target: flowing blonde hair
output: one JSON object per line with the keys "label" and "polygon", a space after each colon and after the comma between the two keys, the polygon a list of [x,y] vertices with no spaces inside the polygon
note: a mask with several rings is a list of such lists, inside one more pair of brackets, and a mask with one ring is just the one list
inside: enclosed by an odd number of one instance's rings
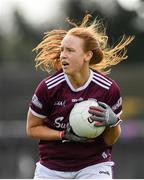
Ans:
{"label": "flowing blonde hair", "polygon": [[124,34],[123,36],[119,43],[118,43],[114,46],[109,47],[111,46],[108,44],[108,37],[106,34],[106,32],[102,22],[101,21],[96,19],[91,23],[89,23],[89,20],[91,15],[87,14],[83,19],[80,25],[78,25],[68,19],[67,20],[70,24],[74,26],[74,27],[67,31],[62,29],[57,30],[53,30],[46,33],[42,41],[37,46],[34,50],[37,54],[35,59],[36,63],[36,68],[40,67],[41,69],[50,73],[52,71],[56,71],[60,69],[61,69],[60,58],[60,47],[62,39],[64,38],[66,34],[71,34],[78,37],[83,39],[84,41],[84,51],[89,51],[90,49],[93,53],[93,57],[90,61],[90,67],[106,74],[110,72],[112,66],[117,64],[123,60],[127,59],[127,53],[126,46],[130,44],[134,38],[134,36],[130,36],[126,37]]}

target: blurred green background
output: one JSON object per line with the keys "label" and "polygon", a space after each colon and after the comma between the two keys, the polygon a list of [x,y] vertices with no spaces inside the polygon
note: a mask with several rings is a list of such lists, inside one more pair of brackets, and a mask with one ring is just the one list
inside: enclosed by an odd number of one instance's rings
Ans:
{"label": "blurred green background", "polygon": [[[42,39],[44,32],[54,29],[63,28],[68,28],[68,25],[65,21],[66,18],[75,19],[78,23],[87,11],[91,13],[93,18],[97,17],[103,20],[107,30],[110,44],[114,44],[121,38],[123,34],[130,35],[135,35],[135,39],[132,44],[128,48],[128,59],[113,68],[110,76],[117,81],[121,88],[123,99],[123,113],[122,117],[124,121],[122,125],[122,134],[118,142],[114,146],[113,155],[113,159],[116,163],[114,168],[115,172],[115,178],[124,178],[135,179],[144,178],[143,168],[144,166],[144,106],[144,52],[144,1],[142,0],[82,0],[39,0],[31,1],[25,0],[26,6],[23,0],[16,1],[12,0],[0,0],[0,158],[2,163],[0,165],[0,178],[32,178],[35,166],[35,162],[38,161],[37,141],[26,138],[25,128],[28,106],[34,91],[37,85],[48,74],[39,70],[35,70],[34,65],[35,54],[31,51]],[[43,16],[39,13],[43,11]]]}

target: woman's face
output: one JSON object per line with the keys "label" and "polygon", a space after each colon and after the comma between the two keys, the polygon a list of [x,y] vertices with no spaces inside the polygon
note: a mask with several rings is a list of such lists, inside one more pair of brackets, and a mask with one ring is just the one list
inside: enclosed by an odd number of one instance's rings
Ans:
{"label": "woman's face", "polygon": [[60,49],[61,49],[60,57],[61,63],[62,68],[65,73],[71,75],[83,71],[83,68],[88,68],[88,63],[86,59],[87,59],[87,53],[84,52],[83,47],[83,39],[82,39],[78,37],[73,35],[67,34],[64,38],[61,43]]}

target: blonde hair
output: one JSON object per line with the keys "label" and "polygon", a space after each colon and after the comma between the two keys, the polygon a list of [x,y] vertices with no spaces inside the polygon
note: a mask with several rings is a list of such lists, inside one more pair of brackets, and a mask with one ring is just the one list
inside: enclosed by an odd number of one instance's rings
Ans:
{"label": "blonde hair", "polygon": [[78,25],[68,19],[67,20],[70,24],[74,26],[74,27],[67,31],[62,29],[58,30],[53,30],[49,32],[47,32],[42,41],[37,46],[34,50],[37,54],[35,59],[36,63],[36,68],[40,67],[42,70],[50,72],[55,70],[56,71],[60,69],[61,68],[60,61],[60,47],[62,39],[64,38],[66,34],[71,34],[78,37],[83,39],[84,41],[84,51],[89,51],[89,50],[93,52],[93,56],[91,60],[90,61],[90,67],[106,74],[110,72],[112,66],[117,64],[123,60],[127,59],[127,53],[126,46],[130,44],[134,38],[134,36],[130,36],[126,37],[125,34],[122,38],[121,41],[114,46],[110,47],[108,43],[108,37],[106,34],[105,29],[102,22],[101,21],[96,19],[90,24],[89,22],[90,14],[87,14],[83,19],[80,25]]}

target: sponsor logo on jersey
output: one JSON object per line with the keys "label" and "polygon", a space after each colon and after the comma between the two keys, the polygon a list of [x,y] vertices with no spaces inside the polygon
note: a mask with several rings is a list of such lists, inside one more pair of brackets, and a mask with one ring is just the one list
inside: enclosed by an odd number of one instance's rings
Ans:
{"label": "sponsor logo on jersey", "polygon": [[54,124],[56,128],[66,129],[67,123],[65,123],[63,122],[64,118],[65,117],[59,117],[54,120]]}
{"label": "sponsor logo on jersey", "polygon": [[76,99],[77,98],[73,99],[72,98],[72,102],[76,103],[74,102],[80,102],[84,100],[81,96],[80,98]]}
{"label": "sponsor logo on jersey", "polygon": [[41,109],[42,109],[42,103],[39,101],[37,96],[36,95],[35,93],[32,98],[32,104],[33,104],[37,107]]}

